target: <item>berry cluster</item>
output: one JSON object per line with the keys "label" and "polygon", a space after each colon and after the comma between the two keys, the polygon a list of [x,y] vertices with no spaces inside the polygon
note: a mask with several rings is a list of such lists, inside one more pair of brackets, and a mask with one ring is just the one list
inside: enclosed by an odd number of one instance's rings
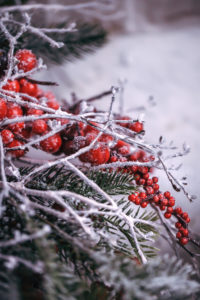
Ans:
{"label": "berry cluster", "polygon": [[164,194],[159,191],[158,177],[149,178],[149,174],[147,166],[145,167],[145,173],[140,172],[140,175],[138,175],[138,170],[135,176],[136,183],[143,186],[142,187],[144,191],[129,195],[128,199],[136,205],[140,205],[143,208],[147,207],[148,204],[157,206],[160,210],[165,212],[163,216],[167,219],[171,219],[172,215],[178,219],[178,221],[175,225],[179,230],[176,236],[182,245],[186,245],[189,241],[188,236],[189,233],[187,227],[190,220],[187,213],[181,211],[183,210],[179,207],[174,208],[175,204],[175,199],[171,195],[169,191],[164,192]]}
{"label": "berry cluster", "polygon": [[[48,124],[47,120],[43,119],[39,119],[32,122],[23,123],[25,122],[19,122],[12,124],[3,127],[1,133],[3,144],[8,148],[12,149],[13,147],[22,146],[28,139],[34,135],[42,135],[47,134],[51,130]],[[51,92],[45,92],[38,88],[38,85],[33,83],[25,78],[21,78],[18,80],[8,80],[7,84],[2,87],[5,92],[5,96],[10,95],[6,91],[18,93],[19,92],[24,94],[23,100],[30,101],[30,99],[25,95],[34,97],[38,99],[38,104],[42,104],[44,106],[58,110],[57,109],[60,107],[54,96]],[[0,120],[8,119],[19,118],[23,116],[39,116],[45,113],[41,110],[27,107],[22,107],[16,103],[10,102],[0,98]],[[29,50],[19,50],[15,55],[18,62],[16,66],[19,72],[26,72],[30,71],[37,66],[37,60],[34,54]],[[60,149],[62,142],[60,134],[56,134],[40,142],[40,148],[45,151],[51,153],[55,153]],[[20,157],[25,154],[25,150],[12,150],[7,152],[16,157]]]}
{"label": "berry cluster", "polygon": [[[187,212],[182,212],[181,208],[174,208],[175,200],[168,191],[161,194],[157,176],[150,178],[150,174],[153,170],[146,166],[139,166],[136,165],[127,167],[120,167],[116,170],[133,174],[136,183],[142,191],[129,195],[128,199],[134,203],[144,208],[149,204],[158,206],[160,210],[165,212],[164,216],[167,220],[173,216],[178,219],[176,226],[178,229],[177,237],[182,245],[188,244],[188,231],[187,226],[190,221]],[[0,120],[9,119],[25,116],[33,116],[33,121],[24,123],[22,122],[13,123],[3,127],[1,131],[1,135],[3,143],[9,149],[23,145],[32,137],[36,135],[42,136],[53,130],[45,118],[34,120],[34,116],[42,116],[45,112],[41,109],[37,109],[28,107],[22,107],[18,104],[0,99]],[[92,122],[85,124],[81,122],[70,122],[66,119],[54,119],[62,125],[66,125],[64,130],[40,141],[39,148],[48,153],[57,154],[63,153],[69,156],[82,148],[90,145],[97,137],[101,128],[99,124]],[[145,152],[141,150],[137,151],[127,143],[122,140],[118,140],[107,134],[102,134],[98,139],[94,146],[88,151],[80,155],[79,158],[82,162],[97,165],[119,162],[150,162],[155,160],[155,157],[151,155],[147,156]],[[28,102],[32,100],[26,96],[31,96],[38,100],[38,104],[57,110],[61,107],[55,97],[51,92],[45,92],[38,88],[38,85],[24,77],[17,80],[9,80],[3,88],[6,96],[8,92],[23,93],[23,100]],[[15,55],[17,63],[16,68],[23,74],[32,70],[37,67],[37,60],[34,54],[29,50],[19,50]],[[143,123],[138,121],[132,122],[129,117],[115,115],[116,120],[120,119],[121,121],[118,125],[125,128],[134,135],[143,134]],[[25,150],[8,150],[8,153],[16,157],[20,157],[25,154]],[[69,111],[75,115],[80,112],[76,109]]]}

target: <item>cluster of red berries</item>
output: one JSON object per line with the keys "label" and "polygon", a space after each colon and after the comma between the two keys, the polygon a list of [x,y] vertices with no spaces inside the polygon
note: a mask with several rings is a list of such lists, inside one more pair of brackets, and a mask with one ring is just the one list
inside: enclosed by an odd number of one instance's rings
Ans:
{"label": "cluster of red berries", "polygon": [[146,166],[138,177],[138,171],[135,177],[136,183],[143,186],[144,191],[139,193],[138,191],[133,194],[129,195],[128,199],[137,205],[139,205],[143,208],[147,207],[148,204],[152,205],[156,205],[161,211],[165,211],[164,216],[167,219],[171,219],[172,215],[176,217],[178,221],[175,225],[179,230],[176,236],[182,245],[186,245],[189,241],[188,236],[189,233],[187,227],[190,220],[187,213],[181,211],[183,210],[179,207],[174,208],[175,204],[175,199],[171,195],[169,191],[164,192],[164,194],[159,191],[158,177],[149,178],[149,172]]}

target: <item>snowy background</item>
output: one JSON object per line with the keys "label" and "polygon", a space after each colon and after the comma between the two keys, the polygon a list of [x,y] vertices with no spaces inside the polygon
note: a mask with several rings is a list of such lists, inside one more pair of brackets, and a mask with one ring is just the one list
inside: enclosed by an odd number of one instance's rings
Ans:
{"label": "snowy background", "polygon": [[[51,69],[47,77],[59,82],[61,88],[54,90],[60,98],[70,99],[70,93],[75,91],[78,97],[83,98],[92,96],[108,89],[113,85],[118,84],[118,79],[127,79],[124,96],[125,102],[125,113],[129,112],[135,118],[139,113],[130,110],[136,107],[145,105],[148,109],[145,114],[147,139],[150,143],[157,142],[161,134],[169,141],[173,140],[180,147],[184,141],[191,146],[191,153],[183,159],[184,165],[177,176],[188,175],[188,190],[199,197],[192,204],[180,193],[173,192],[179,204],[196,218],[192,218],[192,229],[198,230],[199,226],[198,216],[200,212],[200,177],[198,173],[200,166],[199,154],[200,150],[200,40],[200,21],[199,17],[200,7],[196,1],[177,1],[174,8],[174,1],[169,0],[161,1],[125,1],[121,5],[122,13],[117,20],[105,21],[105,25],[111,32],[108,43],[94,54],[86,56],[84,60],[68,63],[60,68],[59,74],[57,67]],[[164,175],[162,174],[160,183],[162,190],[171,189]],[[157,105],[153,107],[148,106],[148,96],[153,96]],[[108,103],[108,97],[104,100],[98,101],[98,105],[104,108]],[[117,103],[115,109],[119,109]]]}

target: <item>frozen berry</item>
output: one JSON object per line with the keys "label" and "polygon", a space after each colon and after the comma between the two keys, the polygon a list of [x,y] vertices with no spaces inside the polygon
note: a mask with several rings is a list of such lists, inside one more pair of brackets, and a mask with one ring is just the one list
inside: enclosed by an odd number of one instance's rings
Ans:
{"label": "frozen berry", "polygon": [[[25,154],[25,150],[9,150],[8,153],[17,158],[23,156]],[[17,140],[14,140],[6,146],[9,148],[13,148],[16,147],[24,145],[23,144],[23,143]]]}
{"label": "frozen berry", "polygon": [[109,160],[110,156],[110,149],[108,147],[104,146],[99,146],[99,147],[92,149],[85,153],[80,156],[80,160],[84,162],[89,162],[93,164],[98,165],[106,163]]}
{"label": "frozen berry", "polygon": [[138,133],[142,131],[143,129],[143,124],[139,122],[135,122],[135,123],[129,125],[129,128],[133,131],[137,132]]}
{"label": "frozen berry", "polygon": [[27,111],[27,115],[42,115],[43,113],[43,111],[39,109],[31,108],[30,107]]}
{"label": "frozen berry", "polygon": [[57,133],[58,134],[54,134],[54,135],[47,138],[40,142],[40,145],[43,151],[50,153],[55,153],[60,149],[62,142],[60,135]]}
{"label": "frozen berry", "polygon": [[58,102],[55,100],[50,100],[47,102],[47,106],[50,108],[55,109],[53,110],[58,110],[60,106]]}
{"label": "frozen berry", "polygon": [[20,90],[20,86],[18,81],[16,80],[13,81],[9,80],[8,80],[7,84],[2,87],[4,90],[12,91],[17,92],[21,91]]}
{"label": "frozen berry", "polygon": [[48,127],[46,121],[42,120],[43,119],[39,119],[37,120],[36,120],[33,122],[32,129],[34,133],[39,134],[45,133]]}
{"label": "frozen berry", "polygon": [[6,117],[7,113],[7,106],[5,101],[1,98],[0,99],[0,120],[2,120]]}
{"label": "frozen berry", "polygon": [[19,62],[17,66],[18,66],[18,69],[23,71],[26,72],[30,71],[31,70],[36,67],[37,62],[36,57],[32,52],[31,50],[24,49],[22,50],[18,50],[15,55],[15,56]]}
{"label": "frozen berry", "polygon": [[14,137],[13,133],[9,130],[8,129],[4,129],[4,131],[3,129],[1,133],[2,139],[4,144],[7,145],[7,144],[12,142],[14,138]]}
{"label": "frozen berry", "polygon": [[30,95],[28,96],[36,97],[38,92],[38,89],[37,84],[34,84],[30,82],[25,79],[21,79],[20,82],[20,92],[26,94]]}
{"label": "frozen berry", "polygon": [[[21,117],[23,115],[23,111],[22,111],[21,107],[16,104],[11,104],[9,105],[8,106],[7,112],[7,116],[9,119],[18,118],[16,117]],[[12,131],[16,133],[19,133],[25,126],[24,122],[18,122],[20,123],[9,124],[8,126],[10,130],[11,128],[11,132]]]}

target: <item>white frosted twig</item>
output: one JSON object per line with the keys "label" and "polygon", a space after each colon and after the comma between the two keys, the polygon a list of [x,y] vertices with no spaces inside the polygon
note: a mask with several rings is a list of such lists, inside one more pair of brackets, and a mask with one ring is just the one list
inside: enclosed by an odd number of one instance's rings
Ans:
{"label": "white frosted twig", "polygon": [[11,240],[0,242],[0,248],[9,247],[19,244],[42,237],[50,232],[50,227],[48,226],[44,226],[42,229],[34,233],[29,235],[25,234],[20,235],[15,238]]}

